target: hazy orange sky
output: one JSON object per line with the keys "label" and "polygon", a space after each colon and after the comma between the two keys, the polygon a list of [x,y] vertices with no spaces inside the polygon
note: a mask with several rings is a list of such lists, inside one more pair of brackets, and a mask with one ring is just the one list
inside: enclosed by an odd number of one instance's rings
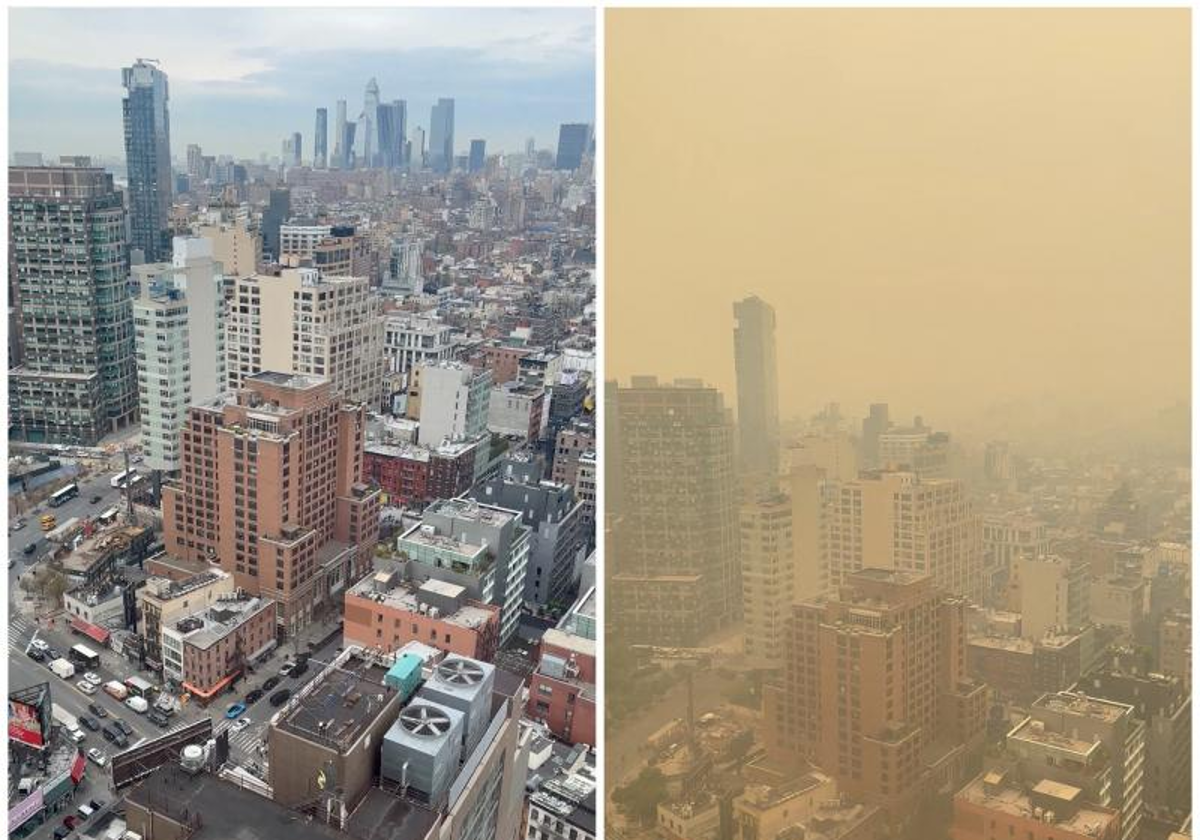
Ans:
{"label": "hazy orange sky", "polygon": [[607,376],[625,379],[634,373],[698,376],[722,388],[733,406],[732,301],[753,291],[777,308],[781,414],[785,417],[835,400],[860,417],[870,400],[889,401],[896,415],[920,411],[936,423],[980,414],[993,403],[1028,400],[1152,409],[1190,396],[1190,25],[1189,10],[665,10],[616,9],[606,12],[606,258]]}

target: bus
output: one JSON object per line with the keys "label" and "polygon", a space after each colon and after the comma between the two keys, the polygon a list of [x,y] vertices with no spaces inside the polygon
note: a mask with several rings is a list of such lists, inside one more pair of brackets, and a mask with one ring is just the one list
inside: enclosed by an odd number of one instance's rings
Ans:
{"label": "bus", "polygon": [[49,500],[50,507],[57,507],[78,496],[79,489],[77,484],[72,483],[52,494]]}
{"label": "bus", "polygon": [[98,653],[87,647],[81,644],[77,644],[70,649],[69,656],[72,661],[83,666],[87,670],[97,670],[100,666],[100,657]]}
{"label": "bus", "polygon": [[119,509],[116,507],[111,507],[97,516],[97,522],[102,526],[106,526],[115,522],[119,514]]}
{"label": "bus", "polygon": [[136,469],[132,469],[127,471],[122,471],[118,473],[110,479],[110,486],[115,489],[123,489],[127,478],[131,475],[136,475]]}

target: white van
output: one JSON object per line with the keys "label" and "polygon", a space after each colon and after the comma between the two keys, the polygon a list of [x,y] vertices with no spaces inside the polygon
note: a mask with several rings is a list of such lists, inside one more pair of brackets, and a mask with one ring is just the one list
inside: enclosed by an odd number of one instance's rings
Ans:
{"label": "white van", "polygon": [[95,811],[87,804],[82,804],[77,808],[77,813],[82,820],[86,821]]}
{"label": "white van", "polygon": [[131,696],[125,701],[125,705],[139,714],[145,714],[149,708],[149,704],[144,698],[136,696]]}

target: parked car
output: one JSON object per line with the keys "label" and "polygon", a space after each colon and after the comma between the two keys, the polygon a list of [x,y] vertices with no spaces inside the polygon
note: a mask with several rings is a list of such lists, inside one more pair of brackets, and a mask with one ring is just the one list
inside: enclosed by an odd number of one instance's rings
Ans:
{"label": "parked car", "polygon": [[89,802],[90,807],[95,811],[99,811],[105,804],[103,800],[96,800],[94,799]]}
{"label": "parked car", "polygon": [[293,672],[296,667],[296,663],[292,662],[286,662],[281,668],[279,672],[279,676],[285,678],[292,676]]}
{"label": "parked car", "polygon": [[46,649],[46,654],[48,658],[52,661],[62,658],[61,653],[56,649],[50,647]]}
{"label": "parked car", "polygon": [[81,680],[76,683],[76,687],[83,693],[87,695],[93,695],[97,690],[97,686],[86,680]]}
{"label": "parked car", "polygon": [[44,639],[34,639],[31,643],[31,647],[44,653],[49,650],[49,645]]}
{"label": "parked car", "polygon": [[37,542],[31,543],[25,546],[22,553],[26,556],[32,555],[36,551],[37,547]]}
{"label": "parked car", "polygon": [[103,498],[99,495],[94,495],[90,498],[89,503],[94,505],[100,503]]}
{"label": "parked car", "polygon": [[254,704],[263,697],[264,693],[262,689],[252,689],[246,696],[244,701],[247,706]]}
{"label": "parked car", "polygon": [[108,714],[107,710],[102,706],[95,702],[93,702],[88,704],[88,710],[98,718],[106,718]]}
{"label": "parked car", "polygon": [[84,680],[98,687],[102,684],[103,680],[98,674],[89,671],[82,676]]}
{"label": "parked car", "polygon": [[53,833],[54,840],[62,840],[68,836],[71,832],[71,831],[63,826],[57,826]]}
{"label": "parked car", "polygon": [[18,518],[14,520],[10,527],[12,531],[18,531],[24,529],[26,526],[27,522],[23,519]]}
{"label": "parked car", "polygon": [[280,706],[288,700],[291,694],[291,690],[284,688],[270,696],[270,702],[272,706]]}
{"label": "parked car", "polygon": [[306,673],[309,667],[307,659],[303,659],[297,661],[291,672],[291,677],[298,679]]}
{"label": "parked car", "polygon": [[118,719],[114,719],[112,724],[116,727],[126,736],[132,736],[134,732],[133,728],[123,720]]}
{"label": "parked car", "polygon": [[126,706],[139,714],[146,714],[149,708],[149,705],[145,698],[137,696],[131,696],[124,701]]}
{"label": "parked car", "polygon": [[247,707],[244,703],[237,703],[230,706],[225,713],[225,717],[228,719],[233,720],[237,718],[246,711]]}
{"label": "parked car", "polygon": [[45,662],[45,655],[43,651],[35,647],[31,647],[27,652],[28,657],[37,662]]}
{"label": "parked car", "polygon": [[161,728],[166,728],[170,722],[170,718],[157,709],[152,709],[147,716],[150,721]]}
{"label": "parked car", "polygon": [[104,739],[111,742],[115,742],[117,736],[121,735],[120,731],[115,729],[108,724],[101,729],[101,734]]}
{"label": "parked car", "polygon": [[129,742],[126,736],[120,732],[115,733],[114,744],[119,748],[123,749],[127,747]]}
{"label": "parked car", "polygon": [[268,692],[274,689],[280,683],[280,679],[277,677],[271,677],[264,682],[262,688],[263,692]]}
{"label": "parked car", "polygon": [[100,730],[100,725],[95,719],[86,715],[81,715],[77,717],[80,724],[89,730],[95,732]]}

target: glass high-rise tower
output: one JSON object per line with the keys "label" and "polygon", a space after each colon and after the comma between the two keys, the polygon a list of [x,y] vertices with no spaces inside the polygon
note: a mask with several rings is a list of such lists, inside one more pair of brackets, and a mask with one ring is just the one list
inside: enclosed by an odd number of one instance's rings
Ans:
{"label": "glass high-rise tower", "polygon": [[123,101],[124,135],[129,188],[130,248],[142,250],[145,262],[167,261],[171,258],[169,219],[172,200],[172,178],[170,158],[168,92],[168,76],[150,61],[139,58],[135,64],[122,70],[122,80],[128,94]]}
{"label": "glass high-rise tower", "polygon": [[327,108],[317,108],[316,113],[313,150],[313,166],[317,169],[325,169],[328,163],[327,154],[328,131],[327,126]]}
{"label": "glass high-rise tower", "polygon": [[454,98],[440,98],[431,110],[431,120],[429,138],[428,160],[430,168],[437,172],[450,172],[454,165]]}

